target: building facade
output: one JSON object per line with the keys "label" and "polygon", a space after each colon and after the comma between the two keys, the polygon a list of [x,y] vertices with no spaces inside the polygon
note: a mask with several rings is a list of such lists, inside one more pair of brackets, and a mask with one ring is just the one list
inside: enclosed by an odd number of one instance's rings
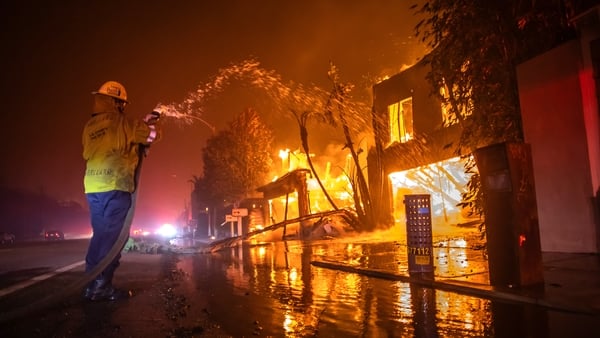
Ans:
{"label": "building facade", "polygon": [[600,252],[600,223],[599,219],[600,201],[600,129],[598,103],[599,86],[597,82],[600,72],[600,7],[596,7],[576,17],[576,24],[580,35],[579,39],[568,42],[521,64],[517,69],[520,101],[525,141],[531,144],[540,227],[542,250],[564,252]]}
{"label": "building facade", "polygon": [[451,224],[459,225],[471,222],[465,211],[456,206],[461,200],[461,194],[469,178],[464,172],[463,163],[455,154],[452,145],[459,137],[461,131],[457,125],[445,126],[445,112],[440,101],[431,95],[431,88],[425,78],[429,68],[425,63],[421,62],[400,73],[373,86],[373,112],[375,145],[370,151],[368,161],[370,189],[382,223],[402,223],[404,208],[403,197],[408,194],[431,194],[433,227]]}
{"label": "building facade", "polygon": [[[519,93],[525,142],[531,145],[532,158],[542,251],[598,253],[600,249],[600,117],[598,106],[600,91],[597,81],[600,75],[600,6],[578,15],[575,22],[580,33],[579,37],[517,66]],[[402,222],[403,195],[426,193],[431,194],[433,230],[442,225],[458,225],[471,223],[466,211],[455,208],[469,178],[464,173],[462,162],[455,156],[451,144],[461,135],[457,125],[444,127],[444,110],[440,102],[431,95],[431,89],[425,78],[429,68],[421,62],[373,87],[373,112],[375,143],[369,154],[369,183],[376,206],[382,216],[380,222]]]}

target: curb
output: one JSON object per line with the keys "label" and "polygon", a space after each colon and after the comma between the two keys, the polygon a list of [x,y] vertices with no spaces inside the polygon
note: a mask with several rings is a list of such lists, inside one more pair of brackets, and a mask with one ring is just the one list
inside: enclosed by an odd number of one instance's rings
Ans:
{"label": "curb", "polygon": [[431,280],[402,275],[383,270],[351,266],[343,263],[327,261],[311,261],[311,264],[317,267],[338,270],[346,272],[359,274],[371,277],[420,285],[425,287],[493,300],[497,300],[509,302],[532,304],[544,307],[553,310],[596,316],[600,315],[600,310],[585,306],[576,306],[549,301],[543,298],[529,296],[498,289],[489,285],[476,283],[441,280]]}

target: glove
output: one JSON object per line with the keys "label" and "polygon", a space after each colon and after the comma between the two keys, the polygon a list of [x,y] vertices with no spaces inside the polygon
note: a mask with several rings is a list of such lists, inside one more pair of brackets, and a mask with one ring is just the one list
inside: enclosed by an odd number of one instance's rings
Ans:
{"label": "glove", "polygon": [[160,112],[156,111],[152,111],[152,112],[146,115],[143,120],[147,125],[153,125],[157,123],[159,121],[160,117]]}

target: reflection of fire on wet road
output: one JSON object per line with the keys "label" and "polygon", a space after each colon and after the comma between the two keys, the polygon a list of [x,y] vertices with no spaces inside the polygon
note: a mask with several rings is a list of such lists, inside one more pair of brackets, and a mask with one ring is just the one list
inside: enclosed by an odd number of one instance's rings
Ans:
{"label": "reflection of fire on wet road", "polygon": [[[221,251],[217,254],[183,257],[179,267],[190,274],[191,287],[212,294],[210,309],[215,318],[222,318],[221,326],[234,336],[251,335],[255,320],[261,324],[261,335],[288,336],[305,336],[317,333],[321,336],[384,336],[391,331],[397,336],[411,336],[424,329],[429,332],[434,329],[440,336],[485,336],[491,324],[490,301],[443,291],[427,292],[404,283],[384,280],[312,266],[312,260],[327,260],[369,268],[407,274],[407,257],[404,230],[394,228],[389,231],[333,240],[305,242],[297,241],[263,243],[259,245],[244,245]],[[474,249],[478,244],[478,234],[469,228],[460,235],[434,235],[435,279],[446,279],[485,282],[487,278],[487,263],[481,251]],[[413,322],[420,318],[435,321],[424,328]]]}

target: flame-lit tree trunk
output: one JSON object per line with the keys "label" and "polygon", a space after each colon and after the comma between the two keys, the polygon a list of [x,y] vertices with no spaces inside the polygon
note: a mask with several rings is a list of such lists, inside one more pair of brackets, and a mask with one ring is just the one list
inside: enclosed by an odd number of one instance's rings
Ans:
{"label": "flame-lit tree trunk", "polygon": [[[293,110],[292,113],[296,119],[300,130],[300,135],[302,146],[306,156],[307,162],[310,168],[313,175],[317,181],[324,194],[331,205],[336,211],[338,208],[329,194],[326,189],[316,171],[312,162],[310,155],[308,140],[308,136],[307,123],[310,115],[312,114],[308,112],[303,112],[299,114]],[[311,115],[318,116],[313,114]]]}
{"label": "flame-lit tree trunk", "polygon": [[356,212],[360,222],[364,230],[371,230],[375,229],[375,217],[373,211],[370,194],[367,182],[359,160],[359,153],[356,149],[352,137],[346,116],[347,109],[345,102],[350,90],[350,86],[340,83],[337,69],[332,63],[328,74],[333,83],[333,88],[327,106],[328,113],[331,117],[336,110],[338,119],[342,126],[345,140],[345,147],[349,149],[355,168],[354,177],[351,177],[352,186]]}

